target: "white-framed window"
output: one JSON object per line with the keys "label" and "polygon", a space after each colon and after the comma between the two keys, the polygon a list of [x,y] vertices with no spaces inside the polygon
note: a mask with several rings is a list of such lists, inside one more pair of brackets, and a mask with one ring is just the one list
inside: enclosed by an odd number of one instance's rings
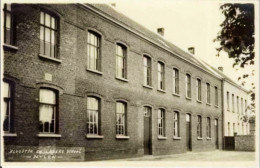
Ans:
{"label": "white-framed window", "polygon": [[11,4],[4,4],[4,43],[6,44],[13,45],[14,41],[12,40],[14,39],[13,34],[13,16],[11,8]]}
{"label": "white-framed window", "polygon": [[101,36],[95,32],[92,31],[88,31],[87,40],[87,62],[88,60],[87,68],[93,70],[97,71],[101,71],[101,69],[100,48]]}
{"label": "white-framed window", "polygon": [[197,137],[201,138],[202,136],[202,118],[199,114],[197,117]]}
{"label": "white-framed window", "polygon": [[240,113],[239,106],[239,96],[237,96],[237,113],[239,114]]}
{"label": "white-framed window", "polygon": [[218,106],[218,87],[215,86],[215,106]]}
{"label": "white-framed window", "polygon": [[158,136],[161,137],[165,137],[165,110],[163,109],[158,109]]}
{"label": "white-framed window", "polygon": [[174,119],[173,117],[174,121],[174,129],[173,127],[174,133],[174,137],[180,137],[180,133],[179,122],[179,112],[175,111],[174,112]]}
{"label": "white-framed window", "polygon": [[229,92],[227,92],[227,111],[231,110],[230,109],[230,103]]}
{"label": "white-framed window", "polygon": [[207,122],[206,131],[206,136],[209,138],[211,138],[211,120],[208,116],[207,118]]}
{"label": "white-framed window", "polygon": [[87,134],[95,135],[99,135],[100,133],[99,129],[100,131],[99,125],[100,121],[100,99],[95,97],[89,96],[87,98]]}
{"label": "white-framed window", "polygon": [[190,74],[186,74],[186,97],[191,98],[191,78]]}
{"label": "white-framed window", "polygon": [[210,99],[211,95],[210,94],[210,84],[208,83],[206,83],[206,101],[209,105],[211,101]]}
{"label": "white-framed window", "polygon": [[202,100],[201,93],[201,79],[198,78],[196,81],[196,90],[197,100],[201,101]]}
{"label": "white-framed window", "polygon": [[236,111],[235,110],[235,105],[234,94],[232,94],[232,112]]}
{"label": "white-framed window", "polygon": [[126,73],[126,69],[127,65],[126,66],[127,60],[126,62],[127,52],[127,47],[123,45],[118,43],[116,46],[116,77],[120,78],[124,78],[126,79],[127,77]]}
{"label": "white-framed window", "polygon": [[117,103],[116,101],[116,135],[126,135],[126,103],[118,101]]}
{"label": "white-framed window", "polygon": [[39,132],[42,133],[57,133],[57,95],[54,90],[43,88],[40,89],[39,98],[39,104],[40,102],[39,109]]}
{"label": "white-framed window", "polygon": [[160,62],[158,62],[158,70],[157,68],[158,72],[158,89],[163,90],[165,89],[165,67],[164,63]]}
{"label": "white-framed window", "polygon": [[51,57],[57,58],[57,31],[58,33],[57,19],[51,15],[42,11],[40,13],[40,54]]}
{"label": "white-framed window", "polygon": [[11,115],[12,109],[12,105],[11,101],[12,103],[11,84],[9,83],[4,81],[3,84],[3,91],[2,89],[3,95],[3,100],[4,100],[3,104],[4,114],[3,131],[6,132],[11,132]]}
{"label": "white-framed window", "polygon": [[177,68],[173,68],[173,93],[175,94],[179,94],[179,70]]}
{"label": "white-framed window", "polygon": [[151,62],[151,58],[148,56],[144,55],[143,59],[144,69],[144,85],[148,86],[152,86],[152,72],[151,68],[152,68]]}

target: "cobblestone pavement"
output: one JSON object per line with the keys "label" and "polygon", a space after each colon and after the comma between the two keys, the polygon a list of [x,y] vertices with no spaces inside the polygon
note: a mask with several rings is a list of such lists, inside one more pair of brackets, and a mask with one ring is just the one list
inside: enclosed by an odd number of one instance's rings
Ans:
{"label": "cobblestone pavement", "polygon": [[118,160],[129,161],[254,161],[255,159],[255,152],[246,152],[234,151],[230,151],[214,150],[216,151],[198,152],[189,152],[181,154],[168,155],[160,156],[147,156],[135,158],[124,159],[120,159]]}

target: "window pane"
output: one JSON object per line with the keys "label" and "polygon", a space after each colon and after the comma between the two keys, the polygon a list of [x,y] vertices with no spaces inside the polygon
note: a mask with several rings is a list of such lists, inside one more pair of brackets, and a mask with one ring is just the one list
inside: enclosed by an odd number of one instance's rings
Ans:
{"label": "window pane", "polygon": [[10,13],[6,13],[6,28],[10,28],[9,29],[11,28],[11,17]]}
{"label": "window pane", "polygon": [[40,16],[41,14],[40,19],[40,23],[43,24],[44,24],[44,13],[42,11],[41,13]]}
{"label": "window pane", "polygon": [[91,110],[98,110],[98,99],[97,99],[93,97],[88,97],[87,100],[87,108]]}
{"label": "window pane", "polygon": [[51,42],[50,38],[51,38],[50,32],[51,33],[50,29],[46,28],[45,29],[45,41],[47,42]]}
{"label": "window pane", "polygon": [[51,22],[50,18],[51,19],[50,15],[45,13],[45,25],[48,27],[50,27]]}
{"label": "window pane", "polygon": [[56,29],[56,22],[54,17],[52,17],[51,20],[51,27],[54,29]]}
{"label": "window pane", "polygon": [[56,104],[56,95],[54,91],[46,89],[40,89],[40,103]]}
{"label": "window pane", "polygon": [[3,92],[3,97],[8,98],[10,97],[10,84],[6,82],[3,82],[4,87],[3,85],[4,89],[2,90]]}

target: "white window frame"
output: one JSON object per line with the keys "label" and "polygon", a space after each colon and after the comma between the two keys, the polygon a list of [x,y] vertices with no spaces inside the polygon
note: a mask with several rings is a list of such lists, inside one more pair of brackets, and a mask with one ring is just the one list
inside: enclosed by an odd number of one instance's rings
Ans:
{"label": "white window frame", "polygon": [[174,128],[173,129],[174,133],[174,137],[180,137],[180,130],[179,123],[180,125],[179,120],[179,112],[175,111],[174,112],[174,117],[173,115],[174,124]]}
{"label": "white window frame", "polygon": [[[4,116],[3,125],[3,131],[9,133],[11,132],[11,124],[12,102],[12,87],[10,83],[5,81],[3,82],[4,90],[2,90],[3,94],[3,100],[4,102],[2,103],[6,105],[4,106],[6,109]],[[7,122],[7,129],[5,129],[5,122]]]}
{"label": "white window frame", "polygon": [[165,90],[165,64],[163,62],[159,61],[158,61],[157,65],[158,79],[158,89],[161,90]]}
{"label": "white window frame", "polygon": [[[124,45],[120,43],[117,43],[116,46],[116,77],[119,78],[126,79],[127,77],[127,67],[126,69],[127,65],[127,47]],[[120,63],[122,60],[122,67],[120,67],[119,61]],[[119,49],[122,50],[122,53],[119,52]]]}
{"label": "white window frame", "polygon": [[173,68],[173,93],[178,95],[179,93],[179,70],[177,68]]}
{"label": "white window frame", "polygon": [[144,55],[143,58],[144,74],[144,85],[147,86],[152,86],[152,60],[150,56]]}
{"label": "white window frame", "polygon": [[93,31],[89,30],[88,32],[87,39],[87,63],[88,61],[87,67],[88,69],[96,71],[101,71],[101,61],[100,56],[101,50],[100,52],[101,42],[101,36],[97,33]]}
{"label": "white window frame", "polygon": [[191,99],[191,75],[187,73],[186,74],[186,97]]}
{"label": "white window frame", "polygon": [[158,109],[158,137],[165,137],[165,110],[163,109]]}
{"label": "white window frame", "polygon": [[126,136],[126,119],[127,107],[126,103],[121,101],[117,101],[116,104],[116,135]]}
{"label": "white window frame", "polygon": [[[87,99],[87,134],[90,135],[100,135],[100,128],[99,124],[100,114],[100,99],[96,97],[92,96],[88,96]],[[96,126],[96,130],[95,128]]]}
{"label": "white window frame", "polygon": [[209,104],[211,103],[211,98],[210,89],[211,91],[210,87],[211,87],[209,83],[206,83],[206,103]]}
{"label": "white window frame", "polygon": [[202,101],[201,87],[202,84],[201,79],[197,78],[196,83],[196,91],[197,99],[198,101]]}
{"label": "white window frame", "polygon": [[197,118],[197,136],[198,138],[202,138],[202,116],[198,115]]}

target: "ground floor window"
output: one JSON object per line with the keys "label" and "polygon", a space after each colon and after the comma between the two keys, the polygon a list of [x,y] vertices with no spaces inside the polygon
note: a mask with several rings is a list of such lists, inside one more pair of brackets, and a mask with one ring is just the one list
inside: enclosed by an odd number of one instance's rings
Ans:
{"label": "ground floor window", "polygon": [[126,104],[123,102],[117,102],[116,105],[116,134],[119,135],[126,135]]}
{"label": "ground floor window", "polygon": [[174,137],[179,137],[180,136],[179,129],[179,112],[174,112]]}
{"label": "ground floor window", "polygon": [[198,119],[197,126],[197,137],[202,138],[202,121],[201,116],[198,116],[197,119]]}
{"label": "ground floor window", "polygon": [[163,109],[158,109],[158,136],[163,137],[165,137],[165,110]]}
{"label": "ground floor window", "polygon": [[89,134],[98,135],[99,133],[99,105],[100,107],[99,103],[99,99],[95,97],[87,97],[87,134]]}

